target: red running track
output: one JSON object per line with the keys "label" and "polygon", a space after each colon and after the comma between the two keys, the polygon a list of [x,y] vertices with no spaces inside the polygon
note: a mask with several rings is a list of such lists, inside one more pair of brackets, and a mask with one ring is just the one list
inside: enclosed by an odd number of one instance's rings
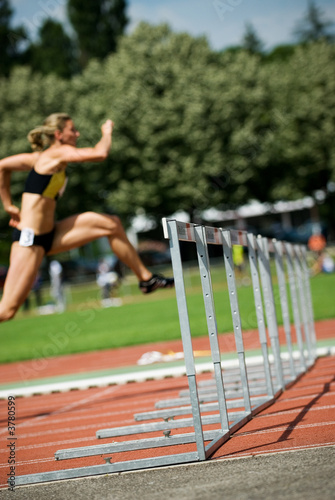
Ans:
{"label": "red running track", "polygon": [[[178,397],[180,390],[187,389],[187,377],[180,377],[146,382],[37,396],[16,399],[15,404],[16,427],[15,434],[15,449],[16,475],[20,475],[100,464],[104,463],[102,456],[62,461],[55,461],[54,454],[58,450],[133,439],[137,436],[97,440],[95,434],[97,430],[134,424],[134,414],[154,409],[155,403],[160,400]],[[318,359],[312,369],[303,376],[277,399],[275,403],[257,415],[238,431],[213,454],[212,460],[291,450],[335,445],[335,357],[331,356]],[[1,417],[0,444],[0,487],[7,487],[6,479],[9,469],[8,460],[9,456],[7,418],[7,401],[0,401]],[[174,446],[165,448],[123,453],[113,455],[113,462],[195,451],[195,444]],[[198,378],[212,378],[209,373]],[[151,433],[150,436],[162,435],[162,433]],[[183,432],[189,432],[193,429],[183,429]],[[214,426],[205,426],[206,431]]]}

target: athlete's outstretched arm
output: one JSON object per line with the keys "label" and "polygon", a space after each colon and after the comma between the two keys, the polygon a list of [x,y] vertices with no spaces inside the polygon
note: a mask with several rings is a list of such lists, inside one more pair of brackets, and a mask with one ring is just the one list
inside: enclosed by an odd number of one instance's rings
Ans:
{"label": "athlete's outstretched arm", "polygon": [[114,123],[110,120],[107,120],[101,127],[102,136],[100,140],[94,147],[82,148],[77,148],[73,146],[69,145],[63,145],[56,154],[59,155],[60,160],[65,163],[92,161],[94,162],[103,161],[107,158],[112,144],[112,135]]}

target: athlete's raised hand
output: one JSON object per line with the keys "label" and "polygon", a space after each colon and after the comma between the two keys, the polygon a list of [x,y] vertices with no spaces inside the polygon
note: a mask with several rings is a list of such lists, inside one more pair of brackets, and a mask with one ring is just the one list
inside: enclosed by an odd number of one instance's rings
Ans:
{"label": "athlete's raised hand", "polygon": [[111,135],[113,131],[114,124],[112,120],[108,119],[101,127],[102,135]]}

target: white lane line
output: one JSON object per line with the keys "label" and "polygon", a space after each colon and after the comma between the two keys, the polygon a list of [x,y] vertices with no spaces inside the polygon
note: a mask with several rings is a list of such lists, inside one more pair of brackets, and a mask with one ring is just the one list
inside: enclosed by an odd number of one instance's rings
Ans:
{"label": "white lane line", "polygon": [[[32,385],[28,387],[23,387],[1,390],[0,393],[0,399],[6,399],[11,395],[16,397],[21,396],[29,397],[34,395],[47,394],[54,392],[66,392],[72,390],[79,390],[117,385],[123,385],[132,382],[144,382],[150,380],[160,380],[169,377],[178,377],[186,375],[186,370],[184,365],[179,367],[174,367],[142,371],[117,375],[104,376],[71,381],[36,385]],[[204,371],[213,370],[213,363],[205,363],[201,365],[197,365],[197,373],[201,373]]]}
{"label": "white lane line", "polygon": [[290,392],[300,391],[302,392],[306,390],[312,389],[319,388],[323,389],[325,385],[327,385],[330,392],[335,389],[335,382],[334,380],[332,381],[327,383],[319,384],[307,384],[302,386],[298,385],[294,386],[295,387],[290,387]]}
{"label": "white lane line", "polygon": [[[51,420],[52,423],[57,423],[65,421],[78,420],[93,418],[96,418],[90,414],[84,416],[83,413],[90,411],[86,408],[76,408],[76,412],[80,412],[81,415],[76,414],[76,416],[54,420]],[[293,401],[297,401],[301,400],[312,399],[321,395],[319,393],[313,393],[308,395],[296,396],[289,398],[281,398],[276,401],[277,404]],[[151,407],[142,408],[142,404],[151,404],[154,399],[156,403],[157,393],[150,398],[140,400],[141,411],[146,411],[152,409]],[[113,408],[124,407],[124,401],[114,401],[112,402],[104,402],[102,407],[113,405]],[[108,416],[117,413],[121,414],[128,413],[125,411],[120,411],[116,412],[99,413],[100,416]],[[130,401],[126,402],[128,406],[139,407],[139,400]],[[333,397],[335,393],[328,392],[323,394],[322,395],[319,401],[324,398],[329,397]],[[36,422],[28,421],[24,423],[27,426],[34,426]],[[34,398],[31,400],[22,400],[28,404],[37,400]],[[44,417],[49,418],[53,418],[49,416],[52,415],[56,412],[52,412]],[[29,411],[32,411],[36,408],[29,405]],[[50,419],[49,421],[41,424],[45,425],[49,425]],[[77,406],[82,404],[83,399],[81,399]],[[260,414],[256,416],[258,417],[268,416],[264,415]],[[6,428],[0,432],[7,432]],[[99,392],[99,397],[104,393]],[[95,409],[100,412],[101,408]],[[41,409],[40,406],[35,409]]]}
{"label": "white lane line", "polygon": [[271,429],[257,430],[250,431],[239,433],[235,433],[232,437],[241,437],[253,435],[273,433],[276,432],[281,432],[298,430],[302,430],[310,428],[322,427],[331,426],[335,426],[335,421],[330,422],[325,422],[309,424],[299,425],[299,424],[291,426],[289,425],[287,426],[275,427]]}
{"label": "white lane line", "polygon": [[[74,422],[84,420],[95,420],[96,422],[97,417],[96,413],[91,412],[90,414],[86,415],[79,415],[81,416],[75,415],[70,417],[59,419],[50,418],[50,420],[43,422],[39,425],[47,426],[54,425],[62,423]],[[99,410],[98,413],[99,419],[109,417],[126,415],[129,414],[130,410],[126,410],[122,411],[108,412],[101,413]],[[152,406],[148,407],[141,407],[141,412],[151,411],[154,408]],[[19,434],[20,439],[24,437],[32,436],[34,434],[29,434],[23,435]],[[34,426],[34,423],[30,423],[25,426],[30,427]],[[35,435],[43,435],[46,431],[42,431]]]}
{"label": "white lane line", "polygon": [[[77,432],[83,430],[94,428],[97,429],[96,415],[92,415],[89,417],[81,417],[86,420],[94,419],[96,423],[78,427],[63,427],[56,429],[52,429],[41,431],[36,433],[22,434],[18,436],[20,440],[31,438],[37,438],[41,436],[70,432]],[[281,411],[274,413],[262,415],[262,414],[257,415],[253,418],[264,418],[266,417],[271,418],[283,415],[283,416],[295,414],[307,413],[335,409],[335,405],[326,405],[328,406],[313,407],[309,409],[294,409],[286,411]],[[58,423],[67,423],[79,419],[77,418],[68,418],[44,423],[48,426]],[[104,414],[99,414],[99,418],[116,416],[129,413],[130,412],[112,412]],[[108,424],[102,423],[99,425],[117,426],[119,422],[115,421],[106,423]],[[122,424],[130,424],[134,423],[134,419],[128,419],[126,420],[122,419]],[[146,411],[143,408],[142,411]]]}
{"label": "white lane line", "polygon": [[[65,406],[49,413],[33,417],[26,421],[21,423],[16,426],[16,434],[17,430],[28,425],[38,425],[40,421],[44,420],[51,416],[61,414],[71,410],[78,406],[90,403],[96,399],[100,398],[106,394],[115,393],[119,388],[119,386],[112,386],[114,387],[109,387],[90,396],[81,399]],[[7,426],[6,428],[0,430],[0,435],[8,432]]]}
{"label": "white lane line", "polygon": [[[35,417],[33,416],[27,421],[17,424],[16,428],[29,427],[36,426],[36,419],[39,419],[38,423],[39,427],[44,426],[48,426],[60,423],[82,420],[96,419],[96,415],[98,412],[99,418],[129,414],[134,412],[134,410],[143,412],[146,411],[154,410],[154,404],[159,396],[156,390],[156,394],[153,394],[151,398],[136,400],[136,395],[133,396],[134,399],[129,401],[121,401],[117,402],[113,401],[108,402],[104,402],[102,408],[88,409],[87,407],[81,408],[74,408],[74,406],[79,406],[86,403],[87,399],[82,399],[58,410],[51,411],[50,413]],[[67,417],[57,418],[58,414],[72,411],[73,409],[82,414],[78,415],[77,413]],[[112,406],[116,411],[101,413],[101,409]],[[99,392],[99,394],[93,397],[88,398],[88,402],[90,403],[98,397],[103,397],[104,393]],[[115,392],[116,387],[108,389],[108,393]],[[7,432],[7,428],[0,430],[0,435]],[[117,408],[124,408],[126,406],[128,410],[117,410]],[[40,434],[44,434],[43,430]],[[28,411],[31,411],[30,406]]]}
{"label": "white lane line", "polygon": [[[83,438],[83,437],[75,439],[59,441],[56,442],[35,444],[33,445],[22,446],[16,447],[17,452],[18,451],[23,450],[30,450],[37,449],[45,447],[49,447],[67,445],[73,443],[79,443],[84,441],[85,442],[98,441],[96,437],[92,436],[93,437],[87,437]],[[1,450],[2,453],[5,450]]]}
{"label": "white lane line", "polygon": [[297,401],[305,399],[311,399],[311,400],[317,397],[320,397],[319,402],[321,398],[328,397],[334,397],[335,393],[333,392],[326,392],[326,393],[319,394],[321,393],[316,393],[298,396],[297,396],[286,398],[281,399],[281,398],[276,401],[276,404],[287,402]]}
{"label": "white lane line", "polygon": [[[36,438],[45,436],[49,436],[55,434],[74,433],[91,430],[89,429],[97,430],[99,424],[99,428],[107,426],[109,428],[113,426],[117,427],[124,423],[124,424],[128,423],[130,424],[134,423],[134,419],[123,420],[117,421],[112,421],[114,422],[109,421],[98,423],[97,422],[92,424],[75,427],[71,427],[55,429],[51,429],[43,432],[21,435],[17,435],[17,440],[20,441],[24,439],[32,438]],[[5,452],[5,449],[0,449],[0,453]],[[51,445],[54,443],[49,441],[48,444]],[[20,449],[20,447],[18,446],[15,448]]]}
{"label": "white lane line", "polygon": [[[165,397],[165,393],[167,393],[167,389],[163,388],[155,391],[151,396],[146,398],[142,397],[141,393],[126,395],[123,400],[103,401],[95,404],[100,405],[97,409],[99,411],[100,407],[113,405],[113,408],[122,407],[126,398],[128,407],[136,407],[140,404],[148,404],[154,401],[156,402],[158,397],[160,398]],[[24,415],[24,418],[26,418],[25,412],[29,412],[28,415],[36,411],[48,413],[57,411],[50,408],[52,406],[58,408],[60,403],[64,404],[67,402],[63,400],[56,405],[54,400],[51,405],[49,401],[44,401],[38,405],[30,405],[31,402],[35,402],[37,398],[27,399],[25,400],[19,399],[17,402],[18,412]],[[180,388],[172,389],[174,388],[169,388],[169,398],[171,393],[179,393],[180,389],[187,388],[187,384]],[[83,413],[89,411],[86,406],[82,408],[75,408],[75,411]],[[68,401],[72,401],[73,405],[73,398],[69,397]],[[83,395],[83,391],[79,394]],[[100,391],[98,395],[102,395]],[[25,405],[22,404],[23,401]]]}
{"label": "white lane line", "polygon": [[[28,386],[2,390],[0,392],[0,399],[7,399],[9,395],[18,396],[28,396],[44,394],[48,394],[54,392],[66,392],[71,390],[88,389],[94,387],[105,387],[109,385],[114,385],[125,384],[131,382],[144,382],[148,380],[160,380],[169,377],[178,377],[186,375],[186,370],[184,365],[174,367],[152,368],[144,371],[114,375],[110,375],[77,380],[35,385]],[[203,363],[196,363],[196,372],[199,374],[213,370],[213,362],[205,362]],[[263,365],[263,356],[246,356],[246,366]],[[221,364],[223,369],[235,368],[239,366],[237,358],[228,360],[223,360]],[[334,348],[317,348],[317,356],[325,356],[335,354],[335,345]],[[281,352],[281,360],[289,359],[286,352]],[[299,353],[294,350],[293,355],[294,359],[299,357]],[[273,357],[270,353],[269,358],[270,363],[273,363]]]}
{"label": "white lane line", "polygon": [[[31,465],[39,463],[50,462],[55,462],[55,458],[53,457],[47,457],[43,458],[35,459],[23,461],[17,461],[15,465],[16,465],[16,467],[27,465]],[[2,468],[8,468],[8,464],[1,464],[0,466],[0,470]]]}
{"label": "white lane line", "polygon": [[[282,448],[265,450],[261,450],[253,452],[248,451],[244,452],[237,452],[236,454],[232,454],[218,457],[217,458],[221,460],[234,458],[241,457],[253,457],[259,455],[270,454],[274,454],[298,451],[307,449],[316,448],[331,447],[335,445],[335,441],[325,443],[319,443],[308,445],[295,446],[291,447]],[[215,457],[214,456],[213,460],[217,459]]]}
{"label": "white lane line", "polygon": [[259,414],[254,417],[256,419],[257,418],[275,417],[283,415],[297,414],[308,413],[318,411],[323,411],[328,410],[335,409],[335,405],[327,405],[325,406],[314,407],[308,408],[297,408],[289,410],[277,411],[272,413],[264,414]]}
{"label": "white lane line", "polygon": [[[250,431],[242,433],[236,433],[231,437],[238,438],[242,438],[249,435],[255,436],[260,434],[264,434],[297,430],[302,430],[312,428],[320,428],[328,426],[335,426],[335,421],[331,422],[327,422],[311,424],[292,426],[278,427],[271,429],[262,430],[256,431]],[[45,447],[69,445],[74,443],[83,442],[97,441],[97,439],[94,435],[93,437],[72,439],[73,440],[66,440],[49,443],[43,443],[18,447],[16,448],[18,451],[23,450],[28,450],[37,449]],[[0,450],[1,452],[8,450]]]}

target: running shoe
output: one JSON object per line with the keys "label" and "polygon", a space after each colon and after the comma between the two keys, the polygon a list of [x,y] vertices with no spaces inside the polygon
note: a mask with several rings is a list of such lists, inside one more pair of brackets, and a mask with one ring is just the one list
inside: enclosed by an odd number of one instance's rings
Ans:
{"label": "running shoe", "polygon": [[172,278],[167,278],[162,275],[154,274],[149,281],[142,281],[139,283],[139,287],[142,292],[142,293],[147,294],[152,292],[160,288],[172,288],[174,285],[174,279]]}

